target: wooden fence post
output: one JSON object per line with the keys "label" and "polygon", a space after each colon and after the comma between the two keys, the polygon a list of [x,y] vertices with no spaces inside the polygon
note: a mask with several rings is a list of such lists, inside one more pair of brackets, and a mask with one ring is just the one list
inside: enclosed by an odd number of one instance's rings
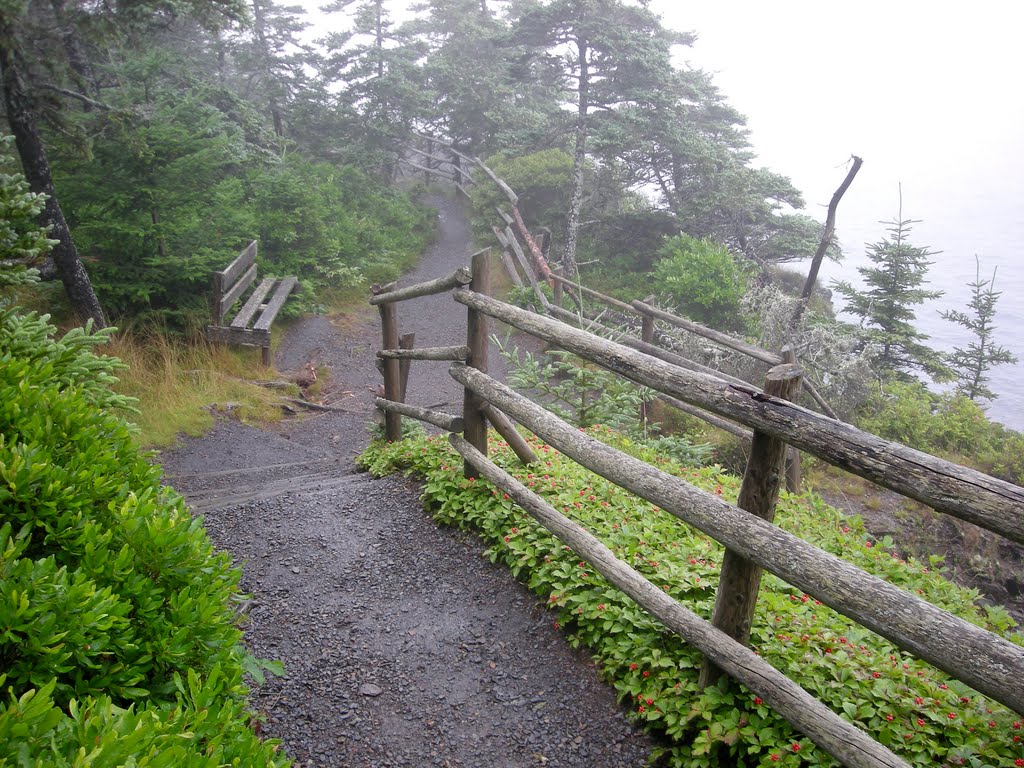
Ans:
{"label": "wooden fence post", "polygon": [[[400,343],[397,316],[397,305],[393,302],[379,304],[382,327],[383,349],[392,349],[399,348]],[[401,384],[400,361],[396,359],[383,359],[384,388],[385,398],[389,400],[398,401],[402,400],[401,393]],[[392,442],[400,440],[402,435],[401,422],[401,417],[398,413],[387,411],[385,415],[385,437],[387,441]]]}
{"label": "wooden fence post", "polygon": [[[786,490],[791,493],[800,493],[802,489],[802,471],[800,450],[788,445],[786,455]],[[797,364],[795,352],[789,344],[782,348],[781,352],[784,362],[790,364]]]}
{"label": "wooden fence post", "polygon": [[[713,625],[743,644],[748,644],[751,626],[763,568],[726,549],[722,565],[719,585],[712,617]],[[752,439],[750,452],[737,503],[740,508],[768,522],[773,521],[777,499],[783,481],[784,463],[787,446],[784,442],[755,429]],[[802,371],[797,365],[783,364],[768,370],[764,390],[766,395],[789,399],[799,386]],[[715,666],[705,659],[699,682],[700,689],[714,684],[723,673]]]}
{"label": "wooden fence post", "polygon": [[[407,358],[399,360],[400,398],[400,402],[405,403],[407,400],[407,389],[412,359]],[[414,348],[415,338],[415,333],[407,333],[400,336],[399,343],[399,348],[405,350],[410,350]]]}
{"label": "wooden fence post", "polygon": [[[641,341],[647,344],[653,344],[655,333],[655,321],[652,316],[645,314],[642,317]],[[641,403],[640,410],[640,414],[641,428],[646,432],[649,420],[649,412],[651,401],[645,400]]]}
{"label": "wooden fence post", "polygon": [[[483,454],[487,455],[487,423],[483,410],[485,402],[467,387],[464,391],[464,401],[463,418],[465,439]],[[469,350],[467,365],[485,373],[487,372],[488,336],[488,323],[487,316],[469,307],[467,315],[467,346]],[[489,291],[490,275],[489,248],[473,255],[471,265],[472,279],[468,289],[474,292],[487,295]],[[477,472],[467,461],[464,465],[464,476],[468,478],[476,478]]]}
{"label": "wooden fence post", "polygon": [[433,177],[432,170],[434,166],[434,143],[433,138],[427,137],[426,142],[427,156],[426,161],[425,182],[428,187],[432,182]]}
{"label": "wooden fence post", "polygon": [[453,167],[453,177],[457,186],[457,190],[461,190],[465,195],[465,191],[462,189],[463,181],[463,175],[461,163],[461,158],[459,155],[452,153],[451,163]]}

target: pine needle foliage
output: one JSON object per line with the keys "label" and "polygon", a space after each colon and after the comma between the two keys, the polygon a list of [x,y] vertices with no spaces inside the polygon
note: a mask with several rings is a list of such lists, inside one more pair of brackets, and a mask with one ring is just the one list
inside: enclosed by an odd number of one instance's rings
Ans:
{"label": "pine needle foliage", "polygon": [[949,357],[949,364],[955,373],[957,380],[956,391],[971,400],[994,400],[998,395],[987,386],[990,379],[988,372],[997,365],[1016,364],[1017,358],[1008,349],[995,343],[993,338],[995,329],[994,323],[996,304],[1001,294],[995,290],[996,268],[989,280],[982,280],[980,270],[980,261],[976,256],[976,279],[968,285],[973,291],[968,305],[969,313],[956,310],[942,311],[942,317],[958,324],[970,331],[974,338],[966,348],[956,347]]}
{"label": "pine needle foliage", "polygon": [[868,246],[867,255],[874,266],[857,268],[866,283],[864,289],[857,289],[845,280],[833,283],[835,291],[846,299],[845,311],[860,319],[861,326],[866,330],[866,341],[877,348],[875,367],[883,376],[905,380],[915,371],[924,371],[937,380],[947,380],[950,374],[938,353],[923,344],[929,337],[914,326],[916,315],[915,307],[942,296],[944,292],[927,289],[927,271],[932,262],[928,258],[938,253],[925,247],[911,245],[909,238],[912,224],[917,222],[900,216],[888,223],[888,237]]}

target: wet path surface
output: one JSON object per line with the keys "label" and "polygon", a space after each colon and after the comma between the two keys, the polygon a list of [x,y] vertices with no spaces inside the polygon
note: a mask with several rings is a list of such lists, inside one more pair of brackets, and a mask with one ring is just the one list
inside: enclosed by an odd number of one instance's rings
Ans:
{"label": "wet path surface", "polygon": [[[375,480],[356,471],[351,458],[369,441],[373,394],[381,380],[373,364],[380,333],[375,312],[341,321],[314,316],[291,327],[278,352],[277,368],[295,371],[311,358],[332,369],[328,390],[341,411],[304,417],[264,431],[225,420],[210,433],[160,457],[173,484],[202,514],[216,544],[232,553],[244,570],[244,588],[252,594],[247,639],[256,655],[283,660],[288,673],[256,689],[252,705],[266,715],[265,734],[282,739],[299,766],[645,766],[651,742],[630,725],[589,658],[568,648],[542,604],[504,570],[481,557],[483,544],[470,535],[437,526],[419,504],[417,484],[402,478]],[[473,249],[460,204],[439,195],[427,201],[439,208],[439,237],[402,286],[445,275],[467,262]],[[417,347],[463,344],[465,340],[465,309],[444,295],[399,304],[400,331],[415,331]],[[447,374],[447,363],[413,363],[407,400],[420,405],[448,402],[451,413],[461,409],[461,392]],[[491,357],[491,372],[501,372],[501,360]]]}

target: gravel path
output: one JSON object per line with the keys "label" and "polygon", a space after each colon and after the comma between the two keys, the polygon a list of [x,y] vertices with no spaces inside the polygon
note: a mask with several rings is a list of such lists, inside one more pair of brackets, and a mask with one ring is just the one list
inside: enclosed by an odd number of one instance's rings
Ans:
{"label": "gravel path", "polygon": [[[290,328],[277,355],[279,370],[297,370],[311,358],[331,368],[328,397],[349,411],[309,416],[264,431],[224,420],[206,437],[190,440],[161,458],[171,482],[203,516],[212,538],[244,567],[243,587],[253,595],[247,638],[256,655],[283,660],[287,673],[254,690],[253,706],[266,714],[265,733],[281,738],[297,765],[386,768],[392,766],[645,766],[652,742],[631,726],[587,655],[568,649],[542,604],[504,570],[481,557],[484,545],[471,535],[435,525],[419,504],[417,483],[399,477],[374,480],[356,471],[351,458],[368,442],[373,393],[381,380],[372,362],[380,339],[376,312],[364,316],[340,320],[314,316]],[[460,205],[438,195],[427,200],[439,210],[439,237],[403,285],[441,276],[468,262],[472,246]],[[400,328],[417,332],[417,347],[464,343],[465,311],[444,295],[399,305]],[[457,413],[462,396],[442,363],[413,365],[408,400],[424,405],[447,401]],[[500,375],[503,361],[491,357],[491,371]]]}

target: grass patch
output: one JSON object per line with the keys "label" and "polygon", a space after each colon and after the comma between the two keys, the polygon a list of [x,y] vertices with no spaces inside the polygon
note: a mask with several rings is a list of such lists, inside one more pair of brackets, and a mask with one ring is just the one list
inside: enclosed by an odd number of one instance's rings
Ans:
{"label": "grass patch", "polygon": [[100,351],[119,358],[129,367],[120,372],[116,392],[137,398],[139,413],[127,415],[139,430],[138,440],[143,447],[169,447],[175,445],[180,435],[200,436],[213,426],[215,412],[228,412],[244,422],[272,422],[280,419],[279,394],[252,383],[251,379],[272,378],[268,370],[260,364],[258,349],[234,348],[211,344],[202,339],[190,340],[172,337],[155,330],[130,330],[120,334]]}

